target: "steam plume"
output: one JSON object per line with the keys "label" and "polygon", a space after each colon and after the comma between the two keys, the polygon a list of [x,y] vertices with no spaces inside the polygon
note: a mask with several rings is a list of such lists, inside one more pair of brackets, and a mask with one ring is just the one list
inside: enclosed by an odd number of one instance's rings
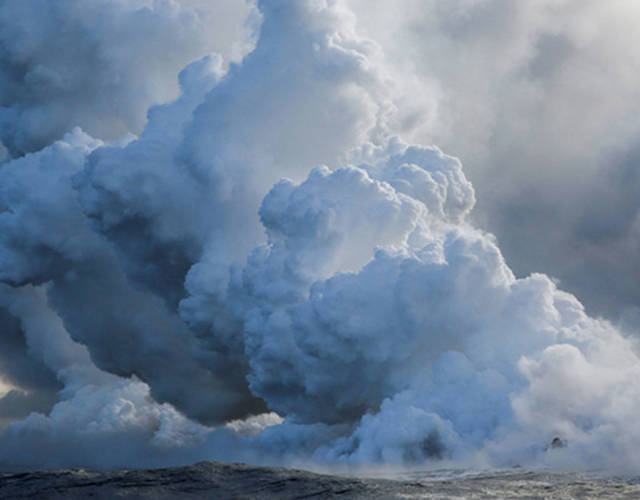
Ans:
{"label": "steam plume", "polygon": [[[354,16],[342,2],[328,0],[258,1],[262,22],[255,49],[240,62],[226,67],[219,55],[205,55],[179,72],[180,97],[151,107],[142,135],[115,139],[107,133],[76,128],[49,145],[54,136],[5,143],[13,156],[0,167],[0,299],[3,349],[12,354],[2,376],[16,388],[1,400],[19,395],[39,411],[9,425],[0,436],[0,461],[6,466],[154,466],[208,458],[271,463],[291,460],[333,464],[418,463],[440,460],[507,465],[523,463],[625,468],[637,466],[639,398],[635,394],[640,368],[633,344],[608,322],[588,316],[580,302],[541,273],[518,279],[506,263],[494,238],[468,221],[476,195],[459,162],[436,147],[409,143],[413,132],[402,106],[407,104],[379,45],[358,35]],[[176,13],[187,7],[168,1],[157,5]],[[556,436],[569,443],[564,449],[547,449]]]}

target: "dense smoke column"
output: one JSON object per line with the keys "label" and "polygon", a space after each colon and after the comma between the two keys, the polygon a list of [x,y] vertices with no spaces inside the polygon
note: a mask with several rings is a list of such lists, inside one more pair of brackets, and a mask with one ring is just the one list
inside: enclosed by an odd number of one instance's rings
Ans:
{"label": "dense smoke column", "polygon": [[[379,133],[389,107],[381,77],[366,59],[377,47],[355,37],[352,21],[335,3],[328,7],[311,3],[286,3],[279,6],[261,3],[264,19],[256,48],[239,66],[233,66],[223,79],[219,61],[212,57],[193,64],[179,75],[183,96],[172,104],[151,109],[148,126],[140,139],[123,146],[97,149],[89,157],[84,170],[73,179],[85,214],[116,250],[127,276],[137,287],[161,296],[172,311],[179,304],[179,313],[195,333],[193,352],[216,372],[227,374],[229,386],[246,395],[247,363],[242,333],[244,318],[226,303],[227,286],[257,242],[264,238],[258,215],[261,198],[282,175],[303,176],[307,169],[321,161],[336,163],[367,136]],[[246,407],[252,411],[260,410],[260,400],[250,397]],[[186,293],[183,284],[187,268]]]}

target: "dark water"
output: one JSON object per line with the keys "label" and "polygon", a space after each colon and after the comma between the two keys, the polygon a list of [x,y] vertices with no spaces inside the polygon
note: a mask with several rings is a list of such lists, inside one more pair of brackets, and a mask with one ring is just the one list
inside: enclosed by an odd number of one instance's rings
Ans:
{"label": "dark water", "polygon": [[510,498],[527,499],[540,498],[577,499],[594,498],[640,498],[640,479],[604,477],[594,474],[533,471],[520,469],[485,471],[469,471],[451,470],[406,472],[400,479],[360,478],[314,474],[306,471],[278,468],[261,468],[238,464],[225,464],[205,462],[186,467],[150,470],[96,471],[75,470],[10,473],[0,474],[0,498],[69,499],[97,498],[160,499],[186,498],[203,499],[312,499],[333,498],[386,499]]}

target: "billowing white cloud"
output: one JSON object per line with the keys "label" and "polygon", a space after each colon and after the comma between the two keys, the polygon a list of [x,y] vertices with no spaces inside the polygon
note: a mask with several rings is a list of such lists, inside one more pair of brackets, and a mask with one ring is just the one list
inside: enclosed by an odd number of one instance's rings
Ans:
{"label": "billowing white cloud", "polygon": [[[198,348],[197,341],[174,312],[168,309],[159,296],[137,290],[127,278],[116,253],[107,241],[91,228],[91,223],[84,214],[72,181],[83,168],[85,157],[100,143],[77,130],[64,139],[41,151],[7,163],[0,170],[0,192],[4,210],[0,215],[0,275],[3,281],[15,286],[46,283],[49,300],[73,338],[88,345],[93,359],[100,368],[125,376],[136,375],[150,384],[155,397],[161,401],[170,401],[190,416],[206,421],[219,421],[263,409],[263,404],[258,402],[248,393],[242,374],[230,374],[224,360],[213,361],[210,355]],[[187,384],[194,388],[200,386],[202,390],[186,391],[182,388]],[[219,371],[225,380],[218,380],[214,371]],[[203,390],[218,387],[213,391]]]}
{"label": "billowing white cloud", "polygon": [[[21,360],[5,376],[20,391],[32,387],[46,409],[10,424],[0,436],[0,461],[7,466],[155,466],[208,458],[273,463],[418,463],[441,460],[502,465],[542,463],[570,467],[637,468],[638,427],[635,388],[640,366],[634,344],[608,322],[588,316],[581,303],[541,273],[519,279],[505,262],[494,236],[476,228],[469,218],[477,196],[457,159],[415,141],[424,131],[416,117],[429,112],[430,95],[409,105],[401,69],[386,61],[381,46],[357,34],[354,15],[338,0],[260,0],[262,28],[254,50],[240,63],[226,67],[220,56],[206,55],[185,67],[179,75],[180,97],[151,108],[142,135],[109,142],[76,129],[43,149],[0,165],[0,318],[7,327],[1,342]],[[465,12],[481,15],[466,3],[441,12],[455,36],[467,33]],[[514,62],[527,55],[528,39],[511,48]],[[40,365],[41,376],[28,381],[23,368]],[[498,8],[519,18],[519,6]],[[188,4],[166,2],[166,8],[179,10]],[[490,19],[495,4],[484,1]],[[29,453],[38,442],[40,454]]]}
{"label": "billowing white cloud", "polygon": [[[382,462],[418,462],[435,458],[477,460],[479,454],[490,463],[547,463],[586,467],[629,468],[637,441],[632,416],[638,404],[634,388],[640,362],[630,342],[606,322],[589,318],[576,298],[560,290],[543,274],[517,280],[504,261],[492,237],[463,223],[449,224],[420,201],[406,196],[367,176],[376,169],[315,170],[297,189],[280,183],[265,199],[263,213],[269,213],[267,229],[272,235],[269,247],[256,250],[243,274],[243,288],[250,297],[244,336],[251,369],[250,388],[295,423],[355,424],[349,435],[316,448],[316,458],[361,463]],[[427,172],[447,166],[447,157],[432,156],[432,163],[420,166]],[[549,450],[555,437],[572,444],[565,450]],[[379,250],[367,245],[367,232],[379,235]],[[278,192],[286,189],[291,205],[282,202]],[[359,266],[342,249],[355,249]],[[272,204],[279,209],[280,221],[268,208]],[[601,455],[604,443],[612,455]]]}

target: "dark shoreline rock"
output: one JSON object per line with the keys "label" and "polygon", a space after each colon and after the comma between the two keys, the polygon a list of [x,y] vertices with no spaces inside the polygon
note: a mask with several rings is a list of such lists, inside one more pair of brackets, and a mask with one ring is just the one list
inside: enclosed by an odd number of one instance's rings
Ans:
{"label": "dark shoreline rock", "polygon": [[148,470],[91,471],[81,470],[41,471],[0,474],[0,498],[7,499],[35,498],[40,499],[111,499],[116,498],[139,499],[218,499],[222,500],[257,499],[353,498],[360,499],[429,498],[502,498],[515,496],[530,498],[639,498],[640,486],[637,481],[613,479],[587,480],[573,474],[538,473],[531,471],[504,472],[500,471],[456,479],[398,481],[385,479],[368,479],[317,474],[308,471],[280,468],[255,467],[243,464],[227,464],[211,462],[201,462],[191,466]]}

